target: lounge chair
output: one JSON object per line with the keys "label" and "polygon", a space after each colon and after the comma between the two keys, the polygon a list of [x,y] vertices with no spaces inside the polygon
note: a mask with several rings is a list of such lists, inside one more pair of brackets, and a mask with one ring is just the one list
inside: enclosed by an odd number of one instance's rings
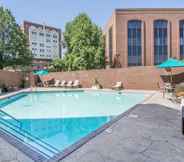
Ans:
{"label": "lounge chair", "polygon": [[92,87],[91,88],[95,90],[100,89],[99,85],[92,85]]}
{"label": "lounge chair", "polygon": [[54,85],[55,87],[59,87],[60,85],[60,80],[56,80]]}
{"label": "lounge chair", "polygon": [[60,85],[61,87],[65,87],[67,82],[64,80],[63,80]]}
{"label": "lounge chair", "polygon": [[73,87],[73,81],[69,81],[66,86],[66,87],[71,88]]}
{"label": "lounge chair", "polygon": [[122,83],[123,82],[116,82],[116,83],[113,87],[112,85],[112,89],[114,89],[119,90],[123,88]]}
{"label": "lounge chair", "polygon": [[163,93],[163,97],[165,98],[166,94],[172,93],[170,94],[173,95],[174,89],[174,87],[170,84],[172,83],[164,83],[163,87],[159,88],[161,89]]}
{"label": "lounge chair", "polygon": [[74,89],[75,88],[79,88],[80,87],[80,83],[79,80],[75,80],[73,84]]}

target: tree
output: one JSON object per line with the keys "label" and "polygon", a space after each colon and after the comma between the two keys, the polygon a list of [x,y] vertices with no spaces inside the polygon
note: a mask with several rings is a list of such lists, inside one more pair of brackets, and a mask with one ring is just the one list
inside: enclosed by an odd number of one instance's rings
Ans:
{"label": "tree", "polygon": [[49,71],[63,71],[65,69],[65,65],[63,60],[61,59],[56,59],[54,60],[53,60],[49,67]]}
{"label": "tree", "polygon": [[67,51],[68,51],[64,59],[65,65],[66,70],[84,70],[91,69],[104,68],[105,66],[104,44],[104,41],[102,31],[98,26],[94,24],[86,14],[83,13],[78,16],[72,21],[68,23],[67,24],[66,26],[64,35],[67,46]]}
{"label": "tree", "polygon": [[31,64],[32,60],[32,56],[28,46],[28,42],[26,37],[24,33],[22,31],[19,25],[16,24],[15,18],[14,18],[9,10],[5,9],[2,7],[0,7],[0,69],[2,69],[7,66],[15,67],[20,66],[26,66]]}

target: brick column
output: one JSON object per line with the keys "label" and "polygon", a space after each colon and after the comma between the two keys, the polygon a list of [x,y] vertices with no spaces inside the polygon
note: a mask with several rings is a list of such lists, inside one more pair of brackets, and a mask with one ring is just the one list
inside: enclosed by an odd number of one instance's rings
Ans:
{"label": "brick column", "polygon": [[179,25],[179,19],[174,19],[176,20],[171,20],[171,31],[170,29],[171,33],[171,40],[170,38],[172,47],[171,52],[172,50],[171,55],[171,56],[178,59],[180,58],[180,40]]}
{"label": "brick column", "polygon": [[175,24],[177,29],[176,29],[175,33],[176,31],[176,42],[177,46],[176,50],[176,54],[175,54],[177,59],[180,59],[180,21],[176,21],[178,22]]}
{"label": "brick column", "polygon": [[167,39],[168,49],[168,58],[172,57],[171,50],[172,46],[171,48],[171,38],[172,40],[171,33],[171,28],[170,21],[168,21],[167,30],[167,37],[168,41]]}
{"label": "brick column", "polygon": [[151,51],[150,49],[151,52],[151,56],[150,54],[151,59],[150,63],[151,61],[151,66],[154,66],[154,23],[152,22],[154,22],[153,20],[150,24],[150,33],[151,31],[150,36],[151,34],[150,40],[151,44],[150,42],[151,46]]}
{"label": "brick column", "polygon": [[128,67],[128,21],[126,21],[124,26],[125,30],[125,34],[124,32],[125,37],[124,42],[125,40],[125,45],[124,54],[123,59],[124,57],[123,66],[124,67]]}

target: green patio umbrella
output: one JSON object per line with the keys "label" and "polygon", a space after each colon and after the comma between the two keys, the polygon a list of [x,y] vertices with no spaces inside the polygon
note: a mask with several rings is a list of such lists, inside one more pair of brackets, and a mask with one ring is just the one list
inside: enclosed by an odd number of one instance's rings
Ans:
{"label": "green patio umbrella", "polygon": [[172,68],[175,68],[184,67],[184,63],[182,61],[176,60],[178,59],[169,58],[169,59],[165,61],[156,67],[163,69],[161,68],[163,68],[171,72],[171,78],[170,79],[172,85]]}
{"label": "green patio umbrella", "polygon": [[33,75],[37,75],[41,76],[48,75],[48,70],[39,70],[34,72],[33,71]]}

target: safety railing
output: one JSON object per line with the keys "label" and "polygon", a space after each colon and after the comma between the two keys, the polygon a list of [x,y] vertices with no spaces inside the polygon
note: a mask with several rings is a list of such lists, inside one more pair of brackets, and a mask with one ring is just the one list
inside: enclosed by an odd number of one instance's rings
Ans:
{"label": "safety railing", "polygon": [[35,136],[34,136],[30,133],[27,131],[23,129],[22,124],[21,122],[14,117],[0,109],[0,120],[1,118],[0,122],[5,126],[12,130],[17,134],[18,134],[24,138],[25,138],[36,144],[40,147],[41,147],[46,150],[48,150],[46,151],[52,154],[55,154],[61,151],[51,145],[45,142],[39,138]]}
{"label": "safety railing", "polygon": [[17,125],[13,124],[16,123],[18,124],[18,127],[20,130],[22,127],[22,123],[14,117],[0,109],[0,115],[1,119],[2,119],[15,126],[16,128],[17,126]]}

